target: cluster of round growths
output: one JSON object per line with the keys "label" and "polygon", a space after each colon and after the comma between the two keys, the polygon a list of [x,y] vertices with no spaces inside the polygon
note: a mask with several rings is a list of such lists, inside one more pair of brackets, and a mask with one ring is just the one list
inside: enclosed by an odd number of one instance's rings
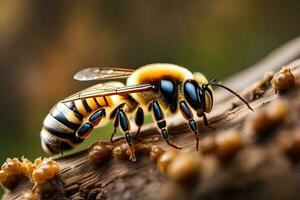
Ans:
{"label": "cluster of round growths", "polygon": [[13,158],[13,159],[8,158],[4,164],[2,165],[0,173],[0,179],[1,185],[8,189],[13,189],[17,184],[26,174],[26,170],[24,166],[17,158]]}
{"label": "cluster of round growths", "polygon": [[262,136],[269,132],[276,126],[281,123],[285,119],[288,112],[288,107],[287,103],[283,100],[276,100],[271,103],[265,107],[257,111],[248,117],[245,128],[245,132],[250,135],[255,135],[258,137]]}
{"label": "cluster of round growths", "polygon": [[39,160],[33,164],[37,167],[33,170],[32,177],[33,182],[39,185],[42,184],[48,180],[50,180],[59,175],[60,174],[60,170],[58,164],[54,161],[51,159],[45,158],[47,159]]}
{"label": "cluster of round growths", "polygon": [[12,189],[16,187],[20,180],[25,177],[29,178],[32,183],[34,183],[35,187],[40,185],[54,178],[60,174],[59,164],[49,158],[43,158],[45,159],[37,158],[33,163],[27,159],[22,158],[22,162],[16,158],[10,159],[9,157],[6,162],[2,165],[0,173],[0,179],[1,185],[8,189]]}
{"label": "cluster of round growths", "polygon": [[[89,159],[94,162],[96,163],[100,163],[111,157],[118,159],[128,159],[132,160],[132,158],[130,158],[130,152],[128,144],[123,140],[118,140],[120,141],[113,142],[113,143],[105,141],[100,141],[92,146],[89,153]],[[132,147],[135,152],[140,153],[144,155],[149,155],[152,147],[150,144],[148,144],[140,142],[133,141],[132,146]]]}
{"label": "cluster of round growths", "polygon": [[200,150],[202,154],[203,155],[212,154],[216,154],[220,161],[225,162],[229,161],[243,146],[243,141],[240,132],[234,129],[230,130],[228,130],[220,133],[215,136],[208,136],[203,139],[200,144]]}
{"label": "cluster of round growths", "polygon": [[171,149],[162,153],[162,151],[154,148],[152,153],[157,155],[153,156],[152,157],[152,158],[157,157],[156,162],[158,169],[170,179],[176,182],[181,183],[191,183],[196,181],[200,178],[199,177],[201,170],[202,165],[201,161],[201,157],[195,153],[190,152],[188,153],[177,151],[179,150]]}
{"label": "cluster of round growths", "polygon": [[[289,112],[289,107],[287,102],[281,99],[277,99],[263,108],[257,110],[246,119],[246,123],[243,129],[239,131],[233,129],[216,134],[215,136],[211,135],[207,136],[200,141],[200,151],[202,155],[211,154],[216,154],[220,161],[228,161],[245,145],[250,142],[258,140],[269,133],[280,124],[283,124],[286,119]],[[255,84],[255,86],[268,85],[271,81],[274,92],[285,92],[293,86],[295,85],[295,78],[290,69],[285,67],[273,76],[269,74]],[[279,143],[284,151],[289,157],[298,158],[300,157],[300,143],[299,128],[288,135],[286,134],[281,134],[285,136],[280,136]]]}
{"label": "cluster of round growths", "polygon": [[[249,142],[245,137],[256,138],[269,132],[278,124],[282,123],[286,117],[288,112],[288,106],[286,102],[282,100],[275,100],[270,104],[263,108],[258,110],[247,118],[245,127],[240,131],[233,129],[221,132],[214,136],[210,135],[202,139],[200,143],[200,154],[190,152],[185,153],[178,150],[172,149],[166,151],[159,147],[144,142],[133,140],[132,147],[135,152],[148,156],[156,165],[159,170],[170,179],[179,183],[190,183],[199,179],[205,163],[203,156],[210,154],[214,154],[222,163],[230,161],[239,150]],[[48,180],[52,179],[60,174],[60,170],[58,164],[54,161],[47,158],[43,159],[37,158],[33,164],[28,159],[22,159],[22,162],[15,158],[13,159],[8,159],[2,166],[0,173],[0,181],[3,186],[9,189],[13,189],[23,177],[28,177],[36,186],[41,185]],[[121,159],[129,159],[134,161],[130,156],[130,150],[127,142],[123,140],[113,142],[101,141],[92,146],[89,152],[89,159],[98,164],[110,158]],[[298,129],[292,133],[284,133],[279,135],[279,144],[283,151],[290,157],[295,157],[300,158],[300,133]],[[295,84],[295,78],[289,68],[284,68],[275,74],[271,82],[274,92],[285,92]],[[30,191],[23,195],[23,199],[37,199],[37,193]],[[269,76],[263,83],[270,82]]]}
{"label": "cluster of round growths", "polygon": [[[134,142],[133,146],[136,152],[150,157],[150,159],[156,163],[159,170],[168,177],[172,180],[179,182],[185,182],[192,179],[196,178],[197,179],[200,172],[201,166],[201,161],[200,156],[196,156],[192,153],[184,153],[173,149],[166,151],[161,148],[157,146],[139,142]],[[115,143],[100,141],[93,146],[90,151],[89,155],[89,159],[96,163],[100,163],[109,158],[113,157],[117,159],[128,159],[129,155],[128,148],[128,144],[124,141],[119,141]]]}

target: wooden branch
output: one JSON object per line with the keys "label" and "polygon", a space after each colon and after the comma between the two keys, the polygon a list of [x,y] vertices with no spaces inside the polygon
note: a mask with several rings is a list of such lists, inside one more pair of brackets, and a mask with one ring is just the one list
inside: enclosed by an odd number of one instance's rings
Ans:
{"label": "wooden branch", "polygon": [[[297,37],[276,49],[270,53],[264,58],[260,61],[254,65],[230,77],[224,81],[224,84],[229,86],[236,91],[239,91],[248,86],[255,81],[259,79],[268,71],[277,71],[283,66],[291,62],[300,58],[300,37]],[[232,96],[225,91],[221,91],[216,94],[216,101],[224,101]]]}
{"label": "wooden branch", "polygon": [[[280,98],[289,103],[290,114],[286,116],[287,120],[280,126],[273,130],[272,136],[266,142],[246,141],[242,149],[226,164],[220,161],[219,157],[214,154],[202,156],[202,178],[192,186],[187,187],[173,182],[160,173],[155,164],[146,156],[138,155],[136,163],[128,160],[118,160],[110,159],[103,163],[97,165],[88,159],[88,150],[56,159],[60,166],[61,172],[60,178],[52,183],[56,189],[52,192],[43,194],[43,199],[231,199],[235,199],[247,196],[248,199],[295,199],[300,197],[300,192],[297,187],[300,179],[299,172],[299,166],[283,153],[282,146],[277,140],[277,135],[285,130],[292,132],[300,129],[299,125],[300,111],[300,60],[290,65],[296,77],[296,87],[283,95],[275,95],[270,85],[263,86],[264,92],[261,97],[253,100],[252,78],[256,72],[250,71],[247,77],[252,80],[242,92],[243,96],[246,96],[248,101],[252,100],[251,105],[256,111]],[[209,122],[218,130],[214,131],[204,127],[202,120],[198,122],[202,141],[210,135],[220,135],[226,130],[237,130],[245,141],[247,137],[245,129],[249,115],[255,115],[245,105],[241,103],[233,96],[229,99],[225,98],[217,102],[213,110],[208,116]],[[183,151],[190,152],[195,152],[195,137],[189,130],[182,116],[168,117],[168,123],[170,127],[170,132],[174,134],[171,139],[174,143],[183,147]],[[23,192],[32,189],[31,181],[23,179],[14,190],[7,191],[2,199],[20,199]],[[150,124],[144,127],[141,133],[142,138],[148,138],[158,133],[154,125]],[[169,148],[162,140],[151,142],[165,149]],[[223,91],[216,90],[217,98]],[[232,81],[240,78],[235,76]],[[247,82],[246,78],[242,80]]]}

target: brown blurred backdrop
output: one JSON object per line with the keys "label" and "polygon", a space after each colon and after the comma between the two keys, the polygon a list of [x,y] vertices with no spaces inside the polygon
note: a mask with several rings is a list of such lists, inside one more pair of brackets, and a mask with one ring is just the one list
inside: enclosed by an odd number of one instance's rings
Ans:
{"label": "brown blurred backdrop", "polygon": [[[2,0],[0,4],[0,62],[1,82],[0,87],[1,95],[0,158],[1,164],[7,157],[24,156],[31,158],[44,155],[40,146],[39,134],[43,119],[54,104],[68,95],[78,91],[93,83],[82,83],[74,81],[72,77],[75,72],[83,67],[93,65],[137,67],[147,63],[160,62],[176,63],[190,69],[204,72],[209,78],[216,77],[221,79],[245,67],[252,65],[269,52],[283,43],[299,35],[300,31],[300,0],[290,0],[284,1],[276,0],[208,1],[59,1],[18,1]],[[97,138],[106,137],[99,129],[93,136],[89,143]]]}

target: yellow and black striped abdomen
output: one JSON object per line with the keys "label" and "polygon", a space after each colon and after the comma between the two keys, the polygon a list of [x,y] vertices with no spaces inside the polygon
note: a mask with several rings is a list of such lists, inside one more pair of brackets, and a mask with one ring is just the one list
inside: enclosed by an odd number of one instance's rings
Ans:
{"label": "yellow and black striped abdomen", "polygon": [[77,100],[69,102],[59,102],[50,112],[46,117],[44,121],[43,126],[41,133],[41,141],[43,149],[47,152],[52,153],[59,153],[64,150],[68,150],[73,148],[85,140],[82,138],[76,137],[76,133],[80,126],[85,122],[87,117],[93,112],[101,108],[104,108],[112,106],[112,102],[111,97],[100,97]]}

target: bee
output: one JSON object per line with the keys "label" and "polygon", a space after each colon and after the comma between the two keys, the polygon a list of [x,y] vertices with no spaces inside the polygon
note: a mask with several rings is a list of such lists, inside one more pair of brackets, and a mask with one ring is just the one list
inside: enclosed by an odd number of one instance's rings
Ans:
{"label": "bee", "polygon": [[[118,127],[123,132],[124,137],[128,144],[132,160],[135,160],[132,144],[133,137],[138,137],[140,129],[144,122],[144,116],[146,111],[152,113],[152,117],[162,137],[167,144],[175,148],[181,148],[170,141],[165,115],[172,115],[180,112],[186,121],[191,131],[195,134],[196,140],[196,147],[198,150],[199,137],[198,126],[193,113],[195,111],[198,117],[202,117],[205,126],[209,126],[206,114],[212,111],[213,105],[213,92],[211,86],[216,86],[224,88],[235,95],[240,99],[252,110],[249,104],[240,96],[226,86],[216,83],[216,79],[208,81],[204,75],[199,72],[193,73],[183,67],[172,64],[159,63],[155,64],[149,64],[141,67],[136,70],[127,68],[92,67],[81,70],[75,74],[74,79],[81,81],[88,81],[97,80],[102,82],[91,87],[72,95],[57,103],[44,120],[41,136],[42,147],[46,152],[57,153],[73,148],[84,141],[96,126],[104,126],[108,121],[113,120],[114,130],[111,136],[111,142]],[[131,128],[128,115],[134,116],[136,126],[138,127],[134,136],[130,136]],[[115,80],[125,79],[127,78],[126,85]]]}

